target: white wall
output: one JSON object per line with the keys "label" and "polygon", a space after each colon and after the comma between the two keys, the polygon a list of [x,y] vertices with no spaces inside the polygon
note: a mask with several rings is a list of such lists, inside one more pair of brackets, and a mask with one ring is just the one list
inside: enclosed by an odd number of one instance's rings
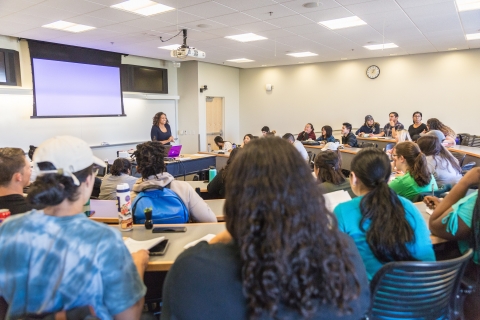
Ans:
{"label": "white wall", "polygon": [[[341,122],[350,122],[355,127],[361,126],[365,115],[370,114],[383,126],[388,122],[388,112],[395,111],[399,113],[401,122],[408,127],[411,123],[411,117],[414,111],[418,110],[422,112],[424,121],[432,117],[438,118],[457,132],[467,132],[480,135],[478,120],[480,116],[480,49],[460,51],[336,62],[278,67],[271,67],[240,70],[240,133],[259,135],[262,126],[267,125],[281,134],[288,132],[295,134],[301,132],[307,122],[313,123],[317,132],[324,125],[330,125],[335,129],[341,128]],[[365,74],[367,67],[374,64],[381,69],[380,77],[371,81]],[[266,92],[265,87],[266,83],[273,84],[274,88],[272,92]]]}

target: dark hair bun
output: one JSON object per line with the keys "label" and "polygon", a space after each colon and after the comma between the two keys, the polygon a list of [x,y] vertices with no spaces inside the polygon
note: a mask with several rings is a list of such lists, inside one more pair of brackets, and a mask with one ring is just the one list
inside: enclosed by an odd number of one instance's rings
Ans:
{"label": "dark hair bun", "polygon": [[34,206],[54,206],[60,204],[66,199],[73,199],[78,188],[70,177],[54,174],[47,174],[42,176],[38,176],[36,180],[31,186],[27,197],[27,201]]}

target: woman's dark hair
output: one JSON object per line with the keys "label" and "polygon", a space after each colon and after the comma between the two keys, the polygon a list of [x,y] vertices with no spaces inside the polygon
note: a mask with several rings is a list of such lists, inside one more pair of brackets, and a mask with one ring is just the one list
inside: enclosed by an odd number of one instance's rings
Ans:
{"label": "woman's dark hair", "polygon": [[[442,145],[440,141],[436,136],[432,136],[426,135],[417,140],[417,143],[421,151],[427,156],[438,156],[443,159],[449,162],[452,167],[456,171],[461,174],[462,170],[456,158]],[[438,163],[434,157],[435,164],[439,166],[442,169],[448,170],[448,166],[444,169],[442,162]]]}
{"label": "woman's dark hair", "polygon": [[349,312],[348,303],[359,296],[359,283],[355,273],[355,267],[349,257],[346,249],[347,244],[338,229],[335,217],[326,209],[324,199],[320,188],[312,187],[315,183],[309,167],[298,151],[288,142],[279,138],[255,139],[246,146],[230,166],[226,182],[226,200],[224,209],[226,217],[226,226],[240,250],[242,286],[247,303],[247,312],[250,319],[259,318],[264,315],[274,318],[281,305],[297,310],[305,319],[314,313],[318,304],[325,304],[339,309],[344,313]]}
{"label": "woman's dark hair", "polygon": [[215,144],[219,147],[220,147],[219,144],[220,143],[224,143],[224,141],[222,137],[220,136],[216,136],[214,139]]}
{"label": "woman's dark hair", "polygon": [[312,123],[307,123],[308,126],[309,124],[311,128],[314,133],[314,128]]}
{"label": "woman's dark hair", "polygon": [[432,177],[427,165],[425,154],[421,152],[417,144],[407,141],[396,144],[395,149],[395,153],[399,156],[403,156],[405,159],[409,168],[408,170],[410,174],[414,179],[418,185],[422,187],[428,185],[431,181]]}
{"label": "woman's dark hair", "polygon": [[429,129],[429,131],[434,130],[438,130],[442,132],[445,136],[449,136],[454,137],[456,136],[455,132],[449,127],[442,123],[439,119],[435,118],[431,118],[427,120],[427,125]]}
{"label": "woman's dark hair", "polygon": [[166,119],[167,119],[166,124],[170,123],[169,122],[167,117],[165,113],[163,112],[159,112],[155,114],[153,118],[153,125],[155,126],[159,126],[160,119],[162,115],[165,115]]}
{"label": "woman's dark hair", "polygon": [[36,147],[32,145],[30,145],[29,148],[28,155],[31,161],[32,159],[33,161],[33,155],[37,147]]}
{"label": "woman's dark hair", "polygon": [[[375,148],[365,148],[358,152],[351,162],[351,170],[359,181],[370,191],[362,198],[360,205],[360,209],[362,216],[360,223],[360,228],[366,232],[366,240],[370,248],[377,259],[382,262],[399,261],[411,261],[415,260],[410,253],[406,246],[407,244],[415,241],[414,231],[405,217],[406,214],[403,206],[397,194],[388,186],[388,182],[391,172],[391,165],[387,156],[382,150]],[[367,230],[365,230],[365,223],[370,222]]]}
{"label": "woman's dark hair", "polygon": [[164,147],[162,143],[157,141],[152,141],[137,145],[136,150],[133,154],[136,160],[137,164],[137,172],[139,172],[144,180],[147,180],[149,176],[153,176],[157,177],[158,174],[162,174],[165,170],[165,165],[164,161],[165,151]]}
{"label": "woman's dark hair", "polygon": [[123,173],[124,174],[128,174],[131,169],[131,163],[128,159],[122,158],[118,158],[114,161],[113,165],[110,168],[110,173],[114,176],[119,176]]}
{"label": "woman's dark hair", "polygon": [[234,148],[236,149],[232,149],[232,151],[231,151],[225,167],[223,168],[222,173],[222,178],[224,181],[228,172],[228,170],[232,162],[235,158],[240,149],[241,148]]}
{"label": "woman's dark hair", "polygon": [[[420,118],[423,118],[423,114],[419,111],[415,111],[412,116],[412,118],[415,117],[416,114],[418,114],[422,117]],[[415,121],[412,122],[415,123]]]}
{"label": "woman's dark hair", "polygon": [[322,132],[324,129],[326,132],[326,136],[325,134],[324,138],[328,138],[332,136],[332,132],[333,130],[331,126],[325,125],[327,126],[323,126],[322,128]]}
{"label": "woman's dark hair", "polygon": [[[79,197],[78,190],[79,186],[75,185],[73,179],[70,177],[54,173],[48,173],[50,174],[39,175],[29,188],[27,199],[29,203],[36,207],[54,206],[61,203],[66,199],[72,202],[76,201]],[[93,164],[90,166],[72,174],[74,174],[80,183],[86,182],[87,177],[93,174]],[[56,170],[55,166],[50,162],[41,162],[37,164],[40,170]]]}
{"label": "woman's dark hair", "polygon": [[263,128],[262,126],[261,132],[266,132],[266,133],[270,132],[270,130],[268,126],[264,126]]}
{"label": "woman's dark hair", "polygon": [[243,139],[246,139],[244,138],[248,136],[250,139],[251,140],[255,139],[253,138],[255,137],[251,134],[246,134]]}
{"label": "woman's dark hair", "polygon": [[329,182],[335,185],[343,184],[346,180],[341,170],[340,164],[340,160],[338,156],[337,152],[332,151],[328,150],[328,151],[321,152],[315,157],[314,166],[319,169],[317,179],[321,182]]}

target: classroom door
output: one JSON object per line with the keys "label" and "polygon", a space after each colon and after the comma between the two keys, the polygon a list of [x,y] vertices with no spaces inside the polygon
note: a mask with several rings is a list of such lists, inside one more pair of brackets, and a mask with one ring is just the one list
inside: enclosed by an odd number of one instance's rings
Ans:
{"label": "classroom door", "polygon": [[214,139],[216,136],[220,136],[224,137],[223,132],[224,132],[223,123],[224,116],[223,107],[224,105],[222,97],[206,97],[206,125],[207,145],[211,144],[213,151],[219,148],[214,144]]}

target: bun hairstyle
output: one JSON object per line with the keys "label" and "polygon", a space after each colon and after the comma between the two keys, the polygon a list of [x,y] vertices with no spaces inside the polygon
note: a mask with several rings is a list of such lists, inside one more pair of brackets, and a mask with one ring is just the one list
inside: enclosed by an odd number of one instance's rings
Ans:
{"label": "bun hairstyle", "polygon": [[271,132],[268,132],[267,131],[266,136],[270,137],[275,136],[276,132],[276,130],[272,130]]}
{"label": "bun hairstyle", "polygon": [[[388,186],[388,182],[391,172],[391,167],[390,162],[386,154],[378,148],[365,148],[358,152],[351,162],[351,170],[360,181],[369,191],[362,199],[360,203],[360,209],[362,216],[360,223],[360,228],[366,232],[366,240],[370,248],[377,259],[382,262],[399,261],[411,261],[415,260],[407,249],[406,244],[415,240],[413,229],[405,218],[405,211],[401,202],[397,194]],[[367,221],[371,223],[366,231],[364,226]]]}
{"label": "bun hairstyle", "polygon": [[131,163],[128,159],[122,158],[118,158],[114,161],[113,165],[110,168],[110,173],[114,176],[119,176],[123,173],[124,174],[128,174],[131,169]]}
{"label": "bun hairstyle", "polygon": [[338,185],[343,183],[347,180],[341,171],[341,161],[337,152],[332,151],[328,150],[328,151],[321,152],[315,157],[314,166],[319,170],[317,179],[322,183],[325,182],[329,182],[335,185]]}
{"label": "bun hairstyle", "polygon": [[157,112],[153,118],[153,125],[155,126],[159,126],[160,119],[162,115],[165,115],[165,116],[167,119],[166,124],[170,123],[169,122],[168,119],[165,113],[163,112],[158,112],[158,114]]}
{"label": "bun hairstyle", "polygon": [[428,185],[431,181],[432,177],[427,165],[427,161],[424,153],[421,152],[417,144],[410,142],[403,142],[396,144],[395,149],[397,156],[403,156],[407,163],[409,172],[414,179],[418,185],[422,187]]}
{"label": "bun hairstyle", "polygon": [[137,172],[141,173],[143,180],[147,180],[151,175],[157,177],[158,174],[162,174],[165,170],[165,165],[164,161],[165,151],[164,145],[158,141],[152,141],[137,145],[136,150],[133,154],[136,160],[137,164]]}
{"label": "bun hairstyle", "polygon": [[[77,201],[79,196],[78,191],[79,186],[75,186],[73,178],[55,173],[49,173],[47,174],[39,175],[30,187],[27,197],[27,202],[36,207],[42,207],[59,205],[61,203],[66,199],[72,202]],[[86,181],[87,177],[93,174],[93,164],[88,167],[74,173],[73,173],[81,184]],[[41,162],[37,164],[40,170],[56,170],[55,166],[49,162]]]}
{"label": "bun hairstyle", "polygon": [[226,226],[240,252],[242,286],[247,305],[247,319],[256,319],[265,317],[276,318],[276,314],[282,305],[298,312],[302,318],[309,318],[316,310],[316,306],[324,304],[339,309],[339,313],[349,313],[348,303],[359,296],[359,283],[355,276],[355,268],[349,257],[345,242],[338,229],[335,217],[327,210],[320,188],[312,187],[314,180],[310,168],[295,148],[288,141],[276,137],[264,139],[255,139],[239,153],[229,169],[226,181],[226,198],[225,202]]}
{"label": "bun hairstyle", "polygon": [[[432,157],[438,156],[447,161],[448,161],[454,170],[461,174],[462,170],[457,160],[441,143],[439,139],[435,136],[425,135],[418,140],[417,143],[421,151],[427,156],[434,156]],[[448,169],[443,167],[443,165],[441,161],[438,163],[436,159],[434,158],[435,163],[442,169]]]}

